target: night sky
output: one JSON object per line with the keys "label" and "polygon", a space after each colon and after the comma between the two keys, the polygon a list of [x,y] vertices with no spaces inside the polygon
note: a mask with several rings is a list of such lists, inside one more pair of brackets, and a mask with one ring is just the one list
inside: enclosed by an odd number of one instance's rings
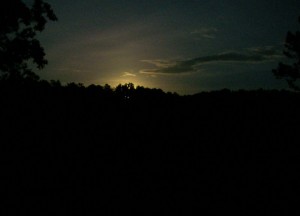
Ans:
{"label": "night sky", "polygon": [[88,85],[93,83],[102,85],[106,83],[115,86],[120,83],[132,82],[137,85],[154,88],[160,88],[166,91],[175,91],[181,94],[191,94],[203,91],[217,90],[228,88],[233,90],[242,89],[259,89],[287,88],[287,84],[282,80],[276,80],[271,71],[282,59],[283,41],[288,30],[294,31],[299,29],[298,18],[300,14],[300,0],[294,0],[137,0],[47,0],[52,6],[59,20],[48,24],[45,29],[39,37],[46,53],[46,59],[50,62],[43,71],[38,72],[42,79],[59,80],[63,83],[78,82]]}

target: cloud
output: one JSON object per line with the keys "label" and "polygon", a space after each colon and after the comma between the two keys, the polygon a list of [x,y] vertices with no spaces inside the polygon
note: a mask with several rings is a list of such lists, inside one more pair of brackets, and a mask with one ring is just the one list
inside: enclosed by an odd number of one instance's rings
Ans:
{"label": "cloud", "polygon": [[261,55],[268,56],[273,58],[282,57],[282,52],[278,47],[272,46],[266,46],[262,47],[258,47],[248,48],[249,52],[255,53]]}
{"label": "cloud", "polygon": [[66,72],[76,73],[80,73],[85,72],[85,71],[78,69],[64,68],[63,68],[54,69],[57,71]]}
{"label": "cloud", "polygon": [[170,67],[176,65],[176,63],[168,60],[141,60],[141,62],[143,62],[151,64],[156,66],[157,67],[165,68]]}
{"label": "cloud", "polygon": [[204,27],[199,29],[198,29],[191,32],[192,35],[196,36],[197,39],[201,38],[214,39],[216,36],[217,31],[218,33],[218,29],[213,27],[206,28]]}
{"label": "cloud", "polygon": [[145,74],[152,75],[165,74],[163,75],[172,74],[179,74],[183,72],[188,72],[186,67],[185,65],[181,65],[181,62],[185,62],[183,61],[165,60],[140,60],[143,62],[151,64],[156,66],[156,68],[148,69],[143,69],[139,71],[140,73]]}
{"label": "cloud", "polygon": [[245,51],[247,52],[239,52],[235,51],[225,52],[214,55],[204,56],[192,59],[172,61],[160,60],[142,60],[144,62],[155,65],[157,68],[148,69],[144,69],[140,71],[140,73],[147,74],[179,74],[195,72],[202,70],[201,67],[206,64],[215,64],[224,62],[237,63],[260,63],[277,60],[282,56],[279,50],[275,47],[267,46],[269,47],[260,47],[250,48]]}
{"label": "cloud", "polygon": [[[188,61],[180,61],[172,62],[171,60],[169,64],[172,65],[167,67],[165,66],[152,69],[144,69],[140,71],[140,73],[147,74],[179,74],[184,73],[191,72],[195,69],[193,67],[194,65],[194,64],[187,60]],[[150,64],[150,61],[149,62]]]}
{"label": "cloud", "polygon": [[124,72],[122,76],[123,77],[136,77],[136,74],[129,72]]}

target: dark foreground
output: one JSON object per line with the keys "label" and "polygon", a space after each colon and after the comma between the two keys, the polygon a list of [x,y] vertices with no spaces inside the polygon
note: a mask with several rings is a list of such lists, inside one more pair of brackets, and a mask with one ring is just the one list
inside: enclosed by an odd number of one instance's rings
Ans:
{"label": "dark foreground", "polygon": [[225,215],[291,215],[291,206],[296,205],[299,188],[297,176],[299,160],[300,95],[283,91],[263,91],[239,92],[221,91],[182,97],[172,94],[165,94],[158,90],[122,91],[118,93],[94,88],[36,86],[13,88],[2,85],[0,94],[1,144],[1,193],[4,198],[1,204],[1,215],[158,215]]}

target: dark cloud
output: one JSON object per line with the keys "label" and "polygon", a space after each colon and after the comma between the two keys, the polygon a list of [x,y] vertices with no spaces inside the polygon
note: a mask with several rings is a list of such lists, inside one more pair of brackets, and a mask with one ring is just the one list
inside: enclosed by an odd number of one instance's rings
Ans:
{"label": "dark cloud", "polygon": [[280,51],[275,47],[259,47],[247,49],[247,52],[235,52],[237,51],[226,52],[214,55],[200,57],[192,59],[186,60],[171,61],[159,60],[142,60],[145,62],[152,64],[157,67],[153,69],[144,69],[140,71],[140,73],[157,74],[176,74],[194,72],[199,71],[202,65],[207,64],[215,64],[223,62],[238,63],[259,63],[276,60],[281,57]]}
{"label": "dark cloud", "polygon": [[200,28],[191,32],[192,35],[196,36],[196,39],[205,38],[210,39],[214,39],[216,36],[217,31],[218,33],[218,29],[214,27],[208,27],[210,28],[202,27],[204,28]]}
{"label": "dark cloud", "polygon": [[282,55],[282,53],[279,47],[273,46],[266,46],[264,47],[260,47],[248,48],[249,52],[251,52],[255,54],[266,56],[273,57],[273,58],[276,57],[281,57]]}

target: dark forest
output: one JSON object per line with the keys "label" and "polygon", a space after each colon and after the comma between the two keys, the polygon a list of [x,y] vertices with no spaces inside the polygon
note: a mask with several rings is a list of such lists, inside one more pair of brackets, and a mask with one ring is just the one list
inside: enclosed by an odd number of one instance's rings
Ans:
{"label": "dark forest", "polygon": [[46,81],[15,86],[1,82],[1,144],[2,178],[7,197],[3,202],[3,206],[9,206],[4,214],[25,212],[51,215],[60,212],[64,214],[93,214],[98,211],[107,214],[120,214],[124,212],[151,215],[163,212],[167,215],[181,215],[191,214],[195,211],[208,212],[212,215],[227,211],[243,215],[253,215],[257,212],[264,212],[260,215],[287,215],[288,207],[294,201],[291,195],[295,192],[292,181],[297,181],[294,166],[299,156],[299,94],[286,91],[233,91],[224,90],[187,96],[180,96],[157,89],[135,88],[132,84],[120,85],[113,89],[107,85],[103,87],[94,85],[86,87],[72,83],[64,87],[57,82],[47,83]]}

